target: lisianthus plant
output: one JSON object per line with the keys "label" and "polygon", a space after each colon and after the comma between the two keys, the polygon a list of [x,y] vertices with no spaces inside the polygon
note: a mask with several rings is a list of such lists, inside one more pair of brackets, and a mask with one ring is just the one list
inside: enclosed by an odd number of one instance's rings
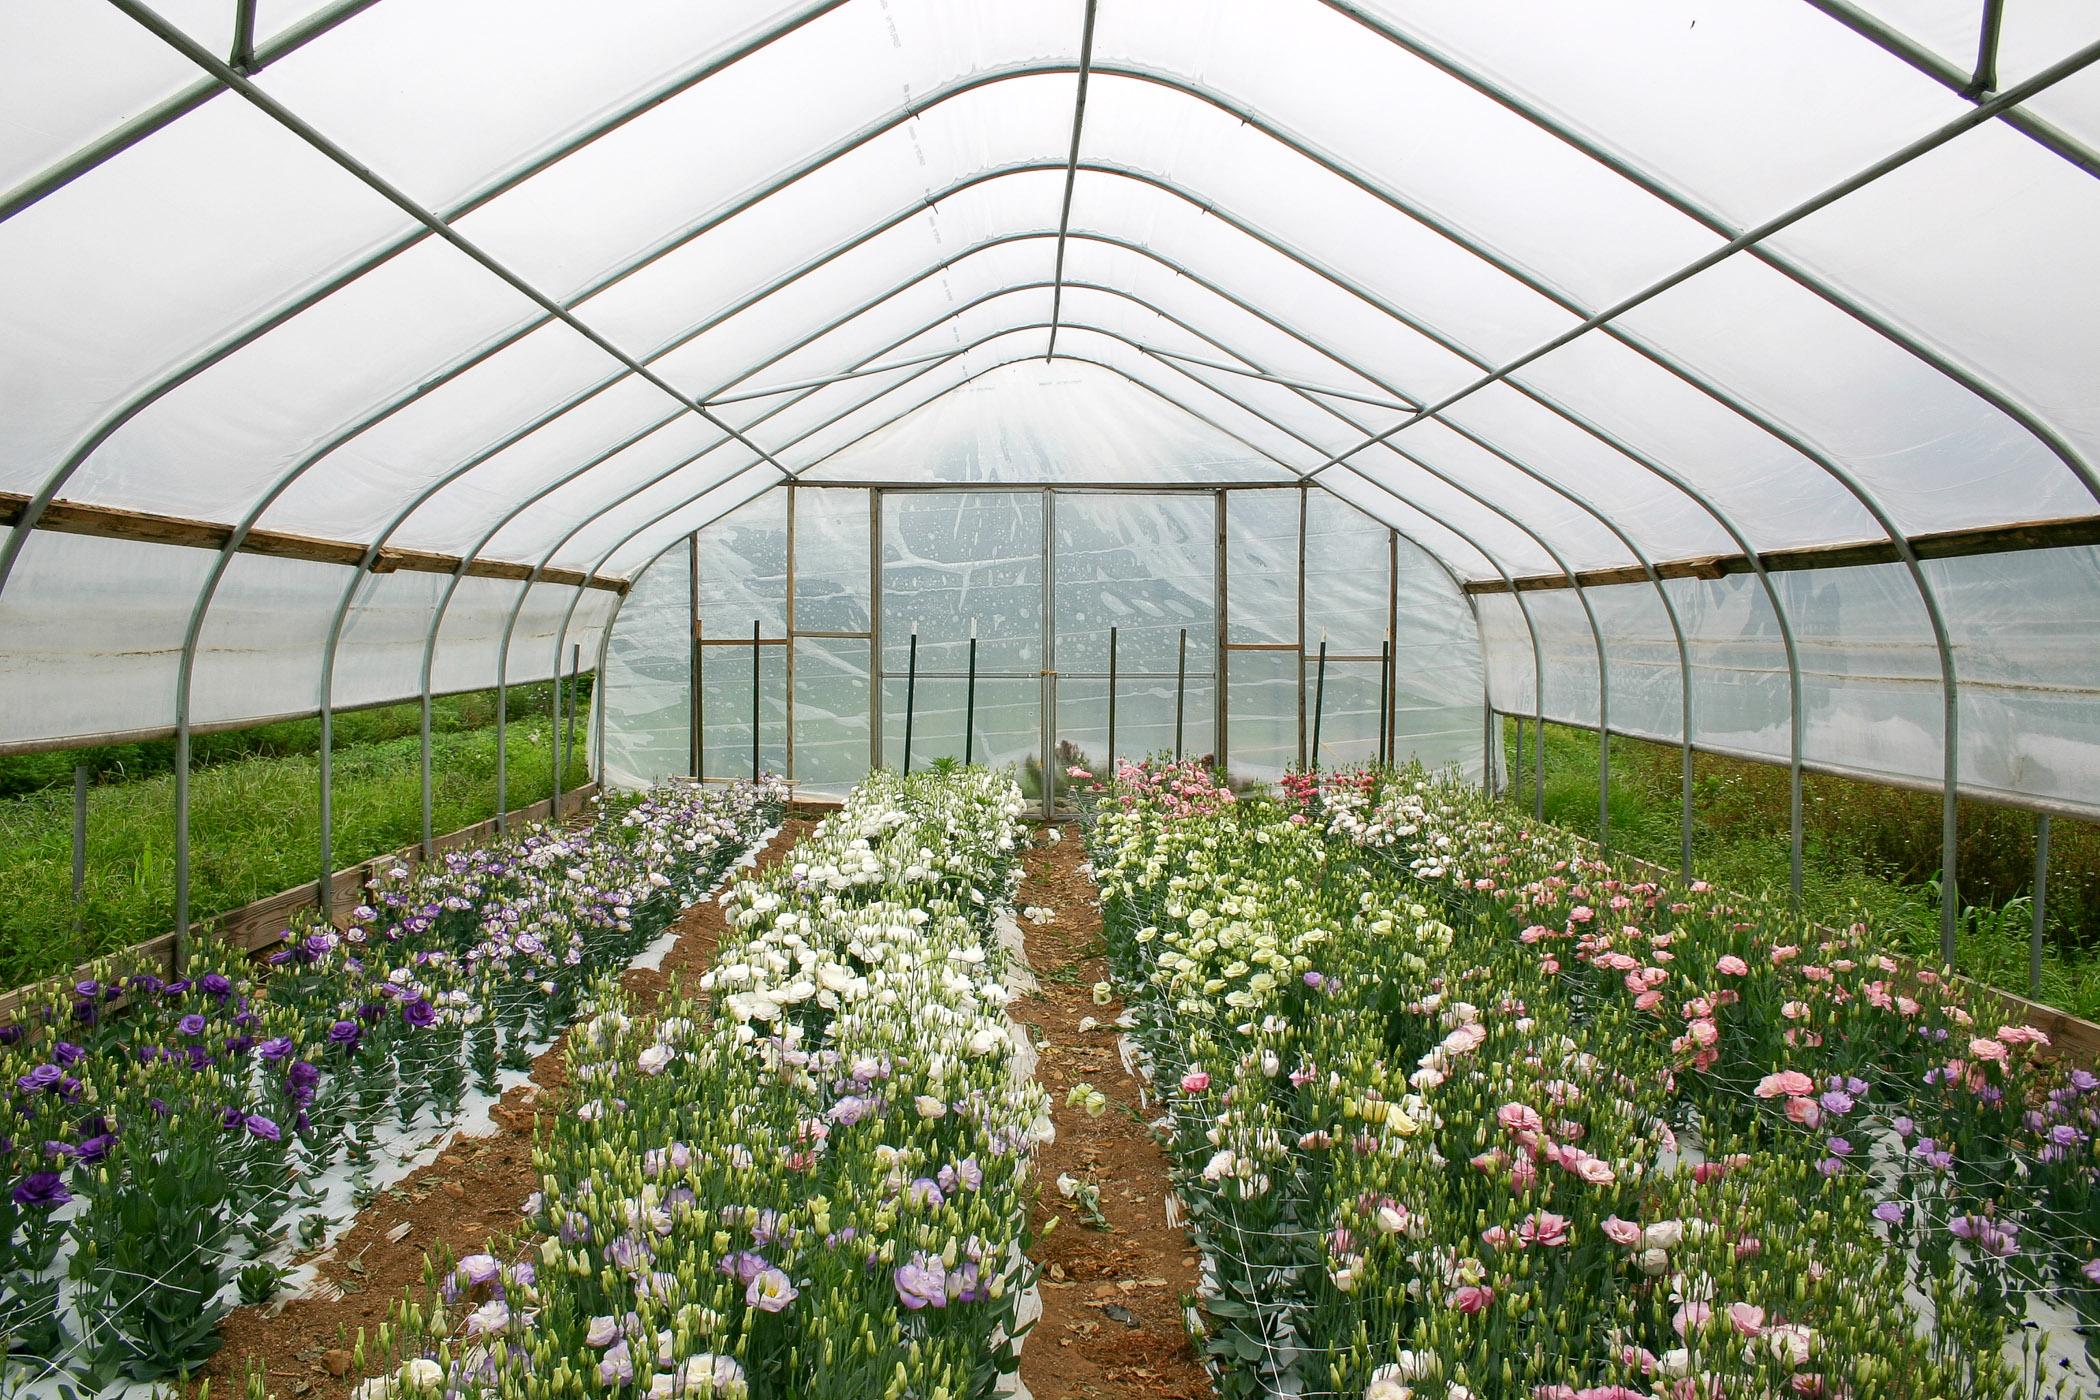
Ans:
{"label": "lisianthus plant", "polygon": [[[0,1322],[13,1379],[154,1380],[181,1373],[211,1353],[243,1264],[319,1241],[324,1179],[340,1162],[368,1174],[383,1124],[446,1123],[460,1111],[471,1079],[493,1088],[494,1058],[519,1056],[552,1038],[588,980],[629,960],[778,821],[786,791],[773,782],[704,791],[687,784],[601,801],[593,821],[574,829],[541,828],[415,869],[403,864],[370,888],[345,929],[304,921],[265,958],[252,961],[206,945],[179,978],[92,976],[24,1010],[0,1032],[0,1074],[10,1089],[0,1113],[0,1161],[8,1175],[0,1216]],[[542,1008],[520,1015],[510,1009],[527,986]]]}
{"label": "lisianthus plant", "polygon": [[659,1397],[987,1397],[1016,1365],[1031,1270],[1022,1251],[1032,1193],[1031,1148],[1049,1133],[1048,1106],[1038,1085],[1015,1071],[999,925],[1017,882],[1021,792],[1010,777],[957,768],[905,778],[876,772],[783,863],[724,892],[728,926],[710,971],[647,1017],[605,985],[570,1056],[575,1103],[537,1147],[542,1186],[520,1234],[491,1255],[434,1262],[431,1296],[407,1304],[390,1333],[390,1369],[364,1384],[364,1400],[414,1393],[537,1396],[565,1391]]}
{"label": "lisianthus plant", "polygon": [[2008,1122],[2039,1141],[2078,1113],[2083,1080],[2035,1061],[2036,1041],[2013,1027],[1979,1038],[1942,980],[1885,967],[1862,948],[1806,945],[1766,908],[1734,908],[1703,887],[1681,889],[1600,867],[1581,845],[1423,774],[1294,775],[1281,800],[1191,804],[1155,773],[1121,774],[1095,805],[1088,846],[1103,892],[1112,961],[1137,1016],[1136,1038],[1162,1096],[1179,1194],[1204,1257],[1205,1340],[1222,1395],[1325,1393],[1399,1400],[1412,1396],[2002,1395],[2036,1383],[2002,1276],[2022,1253],[2009,1204],[2039,1178],[2033,1170],[1978,1199],[1942,1248],[1910,1249],[1898,1224],[1943,1209],[1961,1169],[1946,1134],[1974,1133],[1982,1110],[1949,1092],[1948,1047],[1987,1038],[1952,1071],[1961,1097],[2020,1099]]}

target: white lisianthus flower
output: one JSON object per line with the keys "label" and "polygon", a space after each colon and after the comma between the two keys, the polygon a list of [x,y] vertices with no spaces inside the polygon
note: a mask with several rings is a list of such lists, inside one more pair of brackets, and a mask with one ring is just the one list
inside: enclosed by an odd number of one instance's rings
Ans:
{"label": "white lisianthus flower", "polygon": [[643,1073],[653,1076],[661,1074],[677,1054],[667,1045],[655,1044],[642,1051],[637,1058],[637,1066]]}
{"label": "white lisianthus flower", "polygon": [[445,1372],[438,1362],[430,1358],[416,1357],[404,1363],[399,1372],[399,1383],[406,1389],[419,1392],[434,1390],[444,1382]]}
{"label": "white lisianthus flower", "polygon": [[1364,1400],[1411,1400],[1413,1392],[1404,1382],[1401,1370],[1397,1365],[1385,1365],[1373,1372],[1364,1394]]}

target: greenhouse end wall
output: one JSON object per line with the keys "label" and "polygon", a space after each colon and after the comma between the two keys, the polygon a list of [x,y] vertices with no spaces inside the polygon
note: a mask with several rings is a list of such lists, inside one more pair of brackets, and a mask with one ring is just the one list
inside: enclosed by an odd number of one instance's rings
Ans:
{"label": "greenhouse end wall", "polygon": [[1109,753],[1112,667],[1116,756],[1172,752],[1218,760],[1240,781],[1273,780],[1317,750],[1324,765],[1375,760],[1383,750],[1480,781],[1486,740],[1483,670],[1473,610],[1448,571],[1413,543],[1328,493],[1294,487],[1196,486],[1139,490],[983,484],[929,489],[802,484],[763,495],[664,552],[641,577],[614,622],[607,649],[604,747],[607,782],[632,787],[672,774],[743,776],[757,766],[794,777],[805,794],[843,793],[874,763],[903,766],[907,733],[915,767],[948,757],[1017,765],[1034,800],[1071,765],[1096,769]]}

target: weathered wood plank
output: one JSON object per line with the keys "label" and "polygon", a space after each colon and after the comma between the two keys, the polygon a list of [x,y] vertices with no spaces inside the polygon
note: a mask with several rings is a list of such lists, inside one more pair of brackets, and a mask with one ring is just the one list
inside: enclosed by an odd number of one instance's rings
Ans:
{"label": "weathered wood plank", "polygon": [[[1919,559],[1940,559],[2100,544],[2100,516],[2083,516],[1919,534],[1908,538],[1910,546]],[[1759,560],[1770,573],[1897,563],[1901,557],[1893,541],[1883,540],[1850,542],[1760,553]],[[1498,579],[1468,581],[1464,591],[1476,595],[1540,591],[1611,586],[1646,582],[1648,571],[1635,565],[1575,572],[1573,583],[1566,573],[1518,576],[1512,583]],[[1654,570],[1660,578],[1718,578],[1752,571],[1748,555],[1729,554],[1657,562]]]}
{"label": "weathered wood plank", "polygon": [[[229,524],[63,500],[51,501],[34,527],[55,532],[185,547],[223,550],[235,531]],[[364,544],[259,528],[244,536],[238,552],[356,567],[368,552]],[[389,546],[379,550],[372,572],[410,571],[456,573],[463,560],[457,555]],[[630,581],[566,568],[540,570],[539,582],[625,593]],[[465,569],[469,576],[522,581],[533,576],[534,565],[512,561],[475,559]],[[30,497],[17,493],[0,493],[0,525],[13,526],[24,517]]]}

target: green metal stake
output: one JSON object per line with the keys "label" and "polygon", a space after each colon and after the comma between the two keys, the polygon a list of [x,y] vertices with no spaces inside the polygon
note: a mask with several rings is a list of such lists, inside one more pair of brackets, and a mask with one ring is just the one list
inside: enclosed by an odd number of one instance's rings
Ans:
{"label": "green metal stake", "polygon": [[1119,629],[1112,625],[1109,630],[1107,698],[1107,745],[1106,770],[1111,775],[1115,772],[1118,641]]}
{"label": "green metal stake", "polygon": [[1319,754],[1324,704],[1324,678],[1327,661],[1328,643],[1324,630],[1319,649],[1316,676],[1316,691],[1313,718],[1310,760],[1310,768],[1316,771],[1319,766]]}
{"label": "green metal stake", "polygon": [[908,775],[911,769],[913,735],[915,716],[916,661],[918,646],[918,632],[915,622],[909,640],[905,731],[904,735],[903,774]]}
{"label": "green metal stake", "polygon": [[1177,764],[1182,759],[1184,743],[1184,724],[1186,693],[1187,627],[1180,628],[1178,647],[1174,755]]}
{"label": "green metal stake", "polygon": [[973,619],[969,641],[968,658],[968,674],[966,694],[965,747],[964,762],[967,767],[974,761],[974,712],[977,681],[978,639],[976,633],[976,624]]}
{"label": "green metal stake", "polygon": [[1388,636],[1381,644],[1380,670],[1379,727],[1377,750],[1377,762],[1380,767],[1386,766],[1391,755],[1389,746],[1391,726],[1389,705],[1392,699],[1391,672],[1391,640]]}

